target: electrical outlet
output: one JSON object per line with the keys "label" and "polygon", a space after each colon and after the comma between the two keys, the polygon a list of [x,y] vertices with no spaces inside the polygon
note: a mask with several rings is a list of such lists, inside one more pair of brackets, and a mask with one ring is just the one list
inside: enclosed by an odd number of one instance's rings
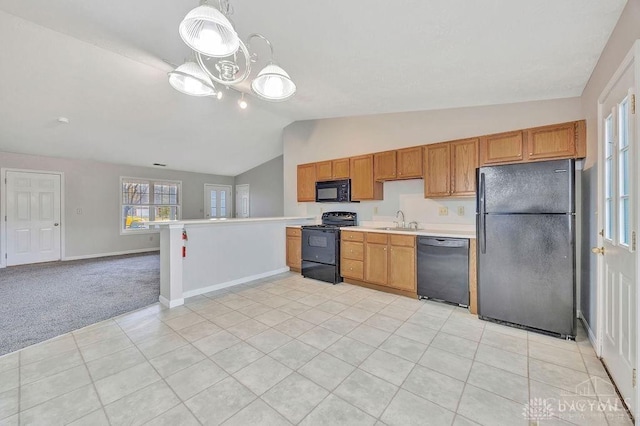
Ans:
{"label": "electrical outlet", "polygon": [[458,216],[464,216],[465,214],[465,210],[464,206],[458,206],[457,211]]}
{"label": "electrical outlet", "polygon": [[439,215],[442,216],[446,216],[450,213],[448,213],[448,208],[446,207],[440,207],[439,210]]}
{"label": "electrical outlet", "polygon": [[373,214],[378,214],[378,207],[376,206],[374,206],[373,210]]}

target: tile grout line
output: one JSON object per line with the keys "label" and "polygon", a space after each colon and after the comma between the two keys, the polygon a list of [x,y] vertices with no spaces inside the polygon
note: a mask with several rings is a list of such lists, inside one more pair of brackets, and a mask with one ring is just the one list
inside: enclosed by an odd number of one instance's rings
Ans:
{"label": "tile grout line", "polygon": [[[132,344],[140,353],[145,360],[147,364],[149,364],[160,378],[160,380],[155,381],[144,387],[128,394],[124,395],[120,398],[110,403],[110,405],[124,398],[149,387],[160,381],[164,382],[165,386],[167,386],[177,399],[179,403],[175,405],[170,407],[166,410],[160,413],[149,420],[150,421],[165,414],[169,411],[180,405],[184,405],[199,423],[202,424],[198,418],[184,402],[176,393],[171,386],[167,383],[165,379],[151,362],[144,352],[131,340],[124,329],[118,324],[119,327],[124,334],[125,334]],[[158,318],[163,322],[162,319]],[[165,355],[163,354],[158,356]],[[186,344],[190,344],[189,342]]]}
{"label": "tile grout line", "polygon": [[[101,408],[104,413],[106,418],[109,425],[111,425],[111,421],[108,416],[106,412],[105,407],[96,386],[92,376],[89,370],[84,357],[77,342],[75,335],[71,333],[75,345],[82,360],[82,364],[84,367],[91,382],[91,385],[97,397],[100,404]],[[81,417],[72,421],[75,421],[81,419]],[[88,415],[92,413],[91,412],[86,414]]]}

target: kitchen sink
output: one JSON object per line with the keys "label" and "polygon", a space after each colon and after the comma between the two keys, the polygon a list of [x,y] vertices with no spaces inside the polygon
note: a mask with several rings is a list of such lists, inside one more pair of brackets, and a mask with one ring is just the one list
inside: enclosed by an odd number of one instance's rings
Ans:
{"label": "kitchen sink", "polygon": [[397,227],[379,227],[373,229],[380,230],[396,231],[411,232],[415,232],[419,231],[419,230],[415,228]]}

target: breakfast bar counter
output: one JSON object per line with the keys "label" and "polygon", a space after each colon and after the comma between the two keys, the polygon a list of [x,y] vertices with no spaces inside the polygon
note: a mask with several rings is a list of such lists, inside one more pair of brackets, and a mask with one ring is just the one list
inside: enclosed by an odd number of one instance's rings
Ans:
{"label": "breakfast bar counter", "polygon": [[159,301],[170,308],[182,305],[186,298],[288,271],[285,256],[285,227],[313,223],[315,217],[270,217],[266,218],[209,219],[152,222],[148,222],[149,227],[160,227],[160,266],[161,284]]}

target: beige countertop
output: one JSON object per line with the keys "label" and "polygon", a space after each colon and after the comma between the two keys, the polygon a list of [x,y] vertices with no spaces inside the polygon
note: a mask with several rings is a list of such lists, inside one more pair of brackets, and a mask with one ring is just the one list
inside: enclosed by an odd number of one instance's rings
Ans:
{"label": "beige countertop", "polygon": [[342,227],[341,230],[352,231],[386,233],[408,235],[431,236],[450,238],[455,238],[476,239],[476,233],[466,229],[449,229],[445,228],[437,229],[419,229],[415,231],[407,231],[391,229],[388,230],[384,229],[377,229],[373,227],[359,226],[354,226],[350,227]]}

